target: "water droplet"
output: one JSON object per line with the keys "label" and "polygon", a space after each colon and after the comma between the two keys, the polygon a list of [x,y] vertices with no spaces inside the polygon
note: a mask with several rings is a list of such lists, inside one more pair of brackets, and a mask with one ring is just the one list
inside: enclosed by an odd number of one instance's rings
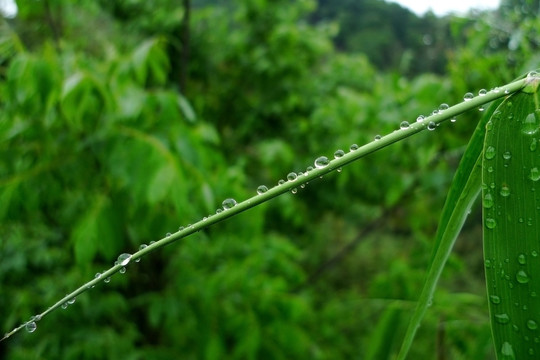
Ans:
{"label": "water droplet", "polygon": [[261,185],[257,187],[257,194],[259,194],[259,195],[264,193],[268,191],[268,190],[267,186],[263,185]]}
{"label": "water droplet", "polygon": [[474,97],[474,96],[471,92],[467,92],[464,96],[464,98],[463,96],[464,101],[468,101],[473,99]]}
{"label": "water droplet", "polygon": [[76,299],[75,297],[72,298],[67,301],[67,302],[70,306],[71,305],[75,303]]}
{"label": "water droplet", "polygon": [[536,330],[538,327],[538,325],[536,321],[532,320],[528,320],[527,323],[527,328],[529,328],[531,330]]}
{"label": "water droplet", "polygon": [[130,263],[131,257],[132,255],[128,253],[123,253],[119,255],[117,259],[118,264],[123,265],[121,266],[125,266]]}
{"label": "water droplet", "polygon": [[297,179],[297,174],[294,172],[292,172],[287,175],[287,180],[289,181],[293,181]]}
{"label": "water droplet", "polygon": [[400,129],[404,130],[405,129],[409,128],[410,125],[409,124],[407,121],[402,121],[400,124]]}
{"label": "water droplet", "polygon": [[453,123],[457,122],[457,118],[455,117],[453,117],[449,120]]}
{"label": "water droplet", "polygon": [[432,131],[436,129],[437,125],[435,122],[431,121],[430,121],[427,126],[427,129],[430,131]]}
{"label": "water droplet", "polygon": [[529,177],[531,180],[536,182],[536,181],[540,180],[540,170],[536,167],[532,168],[531,168],[530,172]]}
{"label": "water droplet", "polygon": [[149,247],[145,244],[141,244],[139,247],[139,250],[142,250],[146,248],[147,247]]}
{"label": "water droplet", "polygon": [[484,105],[480,105],[478,109],[480,112],[483,112],[485,109]]}
{"label": "water droplet", "polygon": [[489,268],[487,269],[491,268],[491,264],[492,265],[490,260],[488,259],[486,259],[484,263],[486,268]]}
{"label": "water droplet", "polygon": [[486,129],[487,131],[491,131],[493,126],[493,123],[490,119],[486,124]]}
{"label": "water droplet", "polygon": [[155,241],[150,241],[149,244],[149,246],[155,243]]}
{"label": "water droplet", "polygon": [[511,159],[512,155],[511,154],[509,151],[507,151],[503,153],[503,159],[507,160]]}
{"label": "water droplet", "polygon": [[501,314],[495,314],[494,316],[496,321],[501,324],[505,324],[509,323],[510,320],[508,315],[505,313]]}
{"label": "water droplet", "polygon": [[112,278],[108,277],[104,279],[105,284],[106,283],[110,283],[111,279]]}
{"label": "water droplet", "polygon": [[493,195],[492,197],[491,193],[486,193],[483,199],[483,206],[486,208],[491,208],[493,205]]}
{"label": "water droplet", "polygon": [[379,141],[382,137],[381,135],[375,135],[374,139],[375,141]]}
{"label": "water droplet", "polygon": [[516,275],[516,279],[519,283],[523,284],[528,283],[530,279],[527,273],[523,270],[519,270]]}
{"label": "water droplet", "polygon": [[478,96],[483,96],[487,94],[487,91],[485,89],[481,89],[478,94],[480,95]]}
{"label": "water droplet", "polygon": [[308,166],[306,169],[306,177],[308,175],[307,172],[312,171],[314,168],[312,166]]}
{"label": "water droplet", "polygon": [[100,274],[99,272],[95,274],[95,278],[98,279],[101,277],[101,272]]}
{"label": "water droplet", "polygon": [[532,252],[531,250],[531,254],[533,257],[537,257],[538,256],[538,252],[533,250]]}
{"label": "water droplet", "polygon": [[504,91],[505,94],[509,94],[511,92],[509,90],[505,88]]}
{"label": "water droplet", "polygon": [[237,203],[235,199],[231,198],[226,198],[228,199],[223,200],[222,205],[223,209],[226,210],[233,208]]}
{"label": "water droplet", "polygon": [[320,156],[315,160],[314,164],[316,168],[322,168],[326,167],[329,163],[329,161],[327,157],[325,156]]}
{"label": "water droplet", "polygon": [[496,226],[496,220],[492,218],[488,218],[485,220],[485,224],[488,229],[494,229]]}
{"label": "water droplet", "polygon": [[526,263],[526,256],[525,254],[522,254],[518,255],[518,263],[522,265],[525,265]]}
{"label": "water droplet", "polygon": [[342,168],[340,166],[338,169],[337,167],[337,172],[340,173],[342,172]]}
{"label": "water droplet", "polygon": [[300,188],[304,189],[306,185],[307,184],[302,184],[301,183]]}
{"label": "water droplet", "polygon": [[283,185],[285,182],[285,180],[281,179],[278,181],[278,185]]}
{"label": "water droplet", "polygon": [[538,132],[539,128],[538,119],[536,113],[531,113],[527,115],[527,117],[523,121],[521,127],[521,132],[524,134],[528,135],[532,135]]}
{"label": "water droplet", "polygon": [[222,208],[218,208],[217,210],[216,208],[216,214],[220,214],[223,210]]}
{"label": "water droplet", "polygon": [[490,160],[494,158],[496,154],[496,152],[495,147],[489,145],[485,151],[484,155],[486,159]]}
{"label": "water droplet", "polygon": [[416,120],[417,122],[421,122],[424,121],[425,117],[424,115],[419,115]]}
{"label": "water droplet", "polygon": [[357,144],[353,144],[350,146],[350,150],[351,152],[354,151],[358,150],[359,146]]}
{"label": "water droplet", "polygon": [[500,360],[515,360],[515,355],[512,346],[509,342],[504,342],[502,345],[501,350],[501,355],[504,357]]}
{"label": "water droplet", "polygon": [[126,272],[126,268],[124,267],[123,267],[118,271],[122,274],[124,274]]}
{"label": "water droplet", "polygon": [[508,197],[510,195],[510,191],[508,186],[504,185],[501,187],[500,194],[500,195],[504,197]]}
{"label": "water droplet", "polygon": [[337,150],[336,150],[334,154],[334,158],[340,158],[346,153],[343,150],[339,149]]}
{"label": "water droplet", "polygon": [[41,315],[39,314],[34,316],[30,319],[30,321],[34,321],[36,322],[41,320]]}
{"label": "water droplet", "polygon": [[440,104],[439,109],[438,107],[439,111],[443,111],[448,109],[449,107],[449,105],[445,103],[441,103],[443,104]]}
{"label": "water droplet", "polygon": [[293,188],[292,190],[291,188],[291,193],[294,194],[296,194],[298,190],[296,189],[298,188]]}
{"label": "water droplet", "polygon": [[499,296],[493,295],[490,296],[490,301],[494,304],[500,304],[501,301]]}
{"label": "water droplet", "polygon": [[166,232],[166,237],[170,237],[172,235],[169,231],[167,234]]}
{"label": "water droplet", "polygon": [[25,327],[26,331],[30,333],[34,332],[37,328],[37,326],[36,322],[32,321],[26,323]]}
{"label": "water droplet", "polygon": [[61,307],[63,309],[67,309],[68,305],[68,303],[66,302],[62,304]]}

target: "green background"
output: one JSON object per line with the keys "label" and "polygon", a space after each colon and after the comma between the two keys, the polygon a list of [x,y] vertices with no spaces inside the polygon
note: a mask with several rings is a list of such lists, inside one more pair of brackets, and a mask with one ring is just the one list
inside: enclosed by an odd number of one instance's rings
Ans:
{"label": "green background", "polygon": [[[0,331],[8,332],[110,266],[120,253],[128,252],[215,212],[224,198],[244,199],[253,195],[258,185],[272,186],[292,171],[304,171],[319,156],[368,142],[438,108],[439,104],[460,102],[464,94],[501,85],[539,65],[539,1],[503,0],[499,10],[438,18],[429,13],[421,18],[394,4],[381,1],[243,0],[229,1],[43,0],[18,2],[18,16],[0,21]],[[424,132],[363,159],[300,189],[157,251],[76,299],[67,309],[55,311],[37,323],[35,333],[22,332],[0,343],[0,357],[11,359],[388,359],[395,355],[422,286],[439,217],[454,170],[481,113],[472,111],[432,132]],[[480,206],[473,209],[409,356],[415,359],[493,359],[482,259]]]}

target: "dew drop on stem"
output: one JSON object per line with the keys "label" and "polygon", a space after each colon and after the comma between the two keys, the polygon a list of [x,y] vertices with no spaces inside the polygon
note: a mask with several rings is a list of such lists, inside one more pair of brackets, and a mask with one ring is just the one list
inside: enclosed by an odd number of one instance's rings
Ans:
{"label": "dew drop on stem", "polygon": [[375,141],[379,141],[382,137],[381,135],[375,135],[374,139]]}
{"label": "dew drop on stem", "polygon": [[287,175],[287,179],[288,181],[292,181],[296,180],[297,176],[298,175],[294,172],[292,172]]}
{"label": "dew drop on stem", "polygon": [[409,124],[407,121],[402,121],[400,124],[400,129],[403,130],[408,129],[410,125]]}
{"label": "dew drop on stem", "polygon": [[359,146],[357,144],[353,144],[350,146],[350,150],[351,152],[354,151],[358,150]]}
{"label": "dew drop on stem", "polygon": [[268,190],[267,186],[263,185],[261,185],[257,187],[257,194],[261,195],[262,194],[268,191]]}
{"label": "dew drop on stem", "polygon": [[329,161],[327,157],[325,156],[320,156],[315,160],[314,164],[316,168],[322,168],[326,167],[329,163]]}
{"label": "dew drop on stem", "polygon": [[25,327],[26,331],[30,333],[34,332],[37,328],[37,326],[36,322],[32,321],[26,323]]}
{"label": "dew drop on stem", "polygon": [[128,265],[131,259],[131,257],[132,255],[128,253],[123,253],[118,256],[117,261],[118,264],[124,266]]}
{"label": "dew drop on stem", "polygon": [[474,96],[471,92],[467,92],[464,96],[464,98],[463,96],[464,101],[469,101],[473,99],[474,97]]}
{"label": "dew drop on stem", "polygon": [[478,94],[480,95],[478,96],[485,96],[487,94],[487,90],[483,89],[481,89]]}
{"label": "dew drop on stem", "polygon": [[235,199],[231,198],[227,198],[222,202],[222,206],[224,210],[228,210],[234,207],[237,203]]}
{"label": "dew drop on stem", "polygon": [[334,158],[338,159],[339,158],[340,158],[345,154],[343,150],[339,149],[337,150],[336,150],[334,154]]}
{"label": "dew drop on stem", "polygon": [[424,121],[425,117],[424,115],[419,115],[416,120],[417,122],[421,122]]}
{"label": "dew drop on stem", "polygon": [[449,105],[445,103],[442,103],[439,107],[439,111],[441,112],[448,109],[449,107]]}

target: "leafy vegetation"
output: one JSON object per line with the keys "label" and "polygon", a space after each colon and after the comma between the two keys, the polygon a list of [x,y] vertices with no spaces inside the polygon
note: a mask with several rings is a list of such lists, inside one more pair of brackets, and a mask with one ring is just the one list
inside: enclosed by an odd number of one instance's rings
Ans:
{"label": "leafy vegetation", "polygon": [[[291,171],[303,171],[317,156],[371,141],[375,135],[393,131],[403,119],[413,123],[419,114],[430,114],[435,104],[460,102],[465,92],[506,83],[535,63],[536,18],[505,1],[498,12],[447,19],[455,45],[447,50],[450,60],[446,76],[426,73],[404,78],[395,64],[371,64],[366,55],[335,50],[338,28],[334,22],[309,22],[317,8],[313,1],[236,1],[230,4],[192,7],[189,44],[182,40],[186,11],[165,0],[151,10],[144,1],[81,2],[51,1],[19,5],[18,17],[1,26],[0,43],[0,219],[1,326],[6,332],[111,265],[121,252],[133,252],[142,245],[215,212],[222,199],[251,197],[259,184],[271,185]],[[460,116],[455,124],[398,143],[300,190],[198,233],[147,258],[78,299],[64,311],[52,312],[33,334],[23,334],[0,343],[0,353],[6,358],[169,358],[178,356],[203,359],[244,358],[392,358],[397,352],[423,282],[441,209],[453,172],[479,117],[477,111]],[[480,207],[474,206],[409,356],[428,359],[439,353],[451,358],[493,359],[483,272]],[[188,53],[187,80],[181,86],[179,65]],[[499,16],[509,21],[500,29],[492,29],[489,22]]]}

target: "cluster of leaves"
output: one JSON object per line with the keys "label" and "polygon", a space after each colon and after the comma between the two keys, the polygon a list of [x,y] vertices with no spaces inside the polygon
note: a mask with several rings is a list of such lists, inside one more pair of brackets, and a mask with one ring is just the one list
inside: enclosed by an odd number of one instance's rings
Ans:
{"label": "cluster of leaves", "polygon": [[[169,0],[149,11],[145,1],[77,2],[53,0],[30,6],[21,3],[18,17],[10,24],[2,23],[0,38],[0,265],[2,330],[7,331],[112,264],[120,252],[127,252],[214,212],[225,197],[243,198],[253,195],[258,184],[274,184],[289,171],[303,171],[319,155],[373,140],[373,136],[395,130],[401,120],[415,121],[417,115],[430,113],[438,103],[459,101],[464,93],[456,85],[457,69],[447,78],[426,74],[408,80],[394,73],[380,74],[364,55],[337,53],[332,44],[335,26],[309,24],[308,17],[315,9],[314,1],[237,1],[232,8],[216,6],[192,8],[190,63],[187,91],[179,94],[175,72],[178,35],[183,9],[173,9]],[[447,184],[472,127],[463,116],[450,131],[421,135],[370,157],[291,196],[285,196],[183,241],[130,266],[127,273],[79,298],[74,305],[39,322],[37,332],[0,342],[0,353],[9,359],[48,358],[184,358],[352,358],[360,352],[368,359],[384,359],[395,353],[420,288],[438,216]],[[444,283],[411,356],[429,358],[437,346],[447,352],[478,359],[488,356],[490,339],[482,281],[479,227],[472,224],[465,234],[460,256],[453,257]],[[482,69],[495,58],[487,57],[469,67],[490,85],[493,73],[484,74]],[[472,265],[478,276],[470,277]]]}

